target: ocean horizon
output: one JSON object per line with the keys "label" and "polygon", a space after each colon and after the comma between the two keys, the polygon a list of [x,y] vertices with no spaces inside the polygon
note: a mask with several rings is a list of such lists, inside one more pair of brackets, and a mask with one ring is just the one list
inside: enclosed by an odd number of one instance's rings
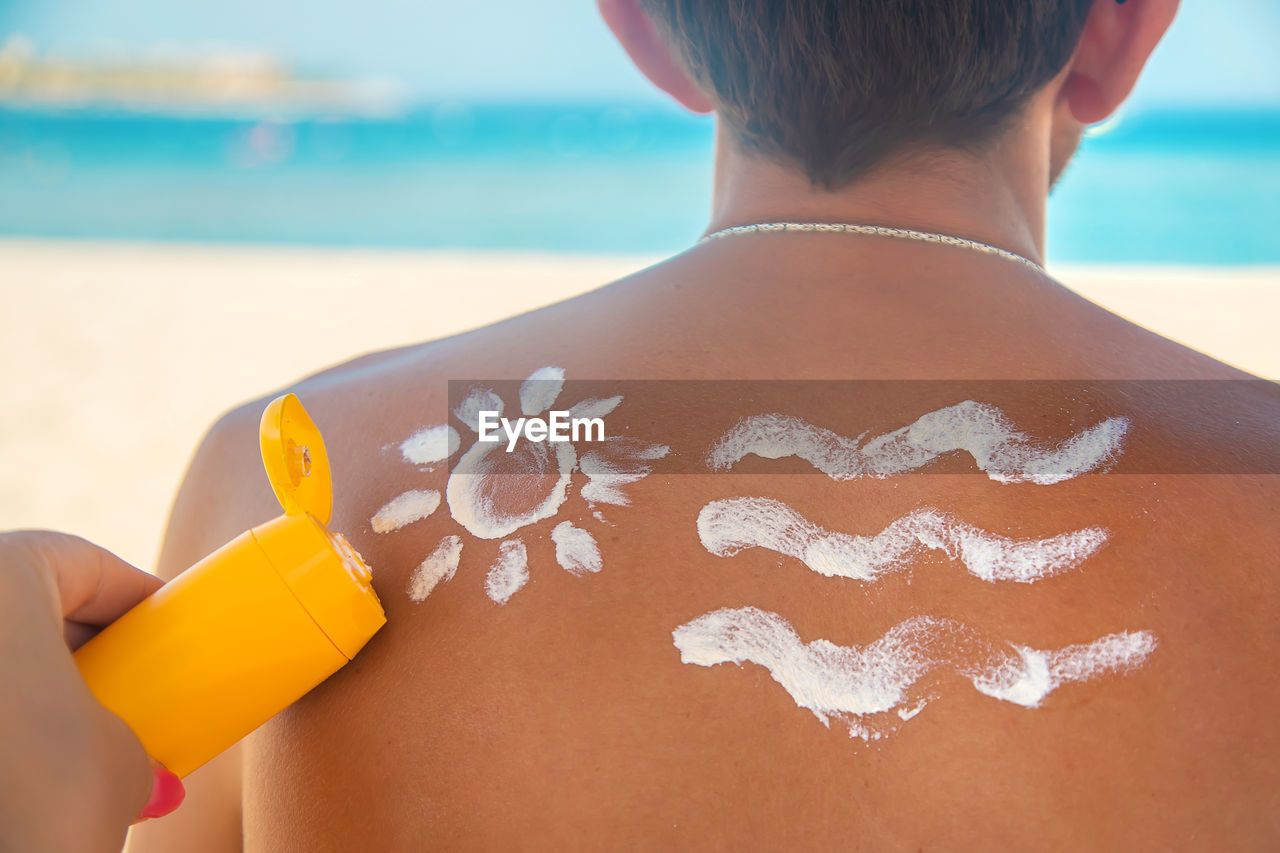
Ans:
{"label": "ocean horizon", "polygon": [[[692,244],[705,225],[710,195],[712,128],[710,120],[663,107],[593,103],[519,104],[443,102],[384,117],[271,114],[159,113],[122,109],[0,105],[0,235],[51,238],[179,241],[589,253],[675,253]],[[1280,264],[1280,110],[1185,110],[1127,115],[1090,134],[1050,201],[1048,254],[1051,262],[1226,265]]]}

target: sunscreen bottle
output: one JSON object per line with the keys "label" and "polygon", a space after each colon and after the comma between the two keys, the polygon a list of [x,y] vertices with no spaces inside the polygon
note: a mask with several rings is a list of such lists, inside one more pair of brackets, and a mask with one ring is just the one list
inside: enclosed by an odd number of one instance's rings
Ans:
{"label": "sunscreen bottle", "polygon": [[370,571],[347,541],[326,529],[332,510],[330,470],[321,435],[294,394],[270,402],[261,419],[260,446],[267,475],[285,514],[246,532],[191,567],[114,622],[74,653],[76,664],[95,698],[129,725],[153,759],[183,778],[314,688],[352,659],[386,620],[372,587]]}

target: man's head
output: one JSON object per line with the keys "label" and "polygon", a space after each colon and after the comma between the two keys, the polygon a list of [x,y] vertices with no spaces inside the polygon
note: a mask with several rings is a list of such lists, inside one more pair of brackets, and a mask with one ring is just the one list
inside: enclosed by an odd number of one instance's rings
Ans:
{"label": "man's head", "polygon": [[1144,62],[1170,20],[1177,0],[951,0],[600,0],[604,16],[643,72],[693,110],[715,109],[740,147],[802,170],[814,184],[830,190],[841,187],[892,156],[913,151],[947,149],[979,151],[994,140],[1052,83],[1063,107],[1049,131],[1059,147],[1073,148],[1083,125],[1105,118],[1128,94]]}

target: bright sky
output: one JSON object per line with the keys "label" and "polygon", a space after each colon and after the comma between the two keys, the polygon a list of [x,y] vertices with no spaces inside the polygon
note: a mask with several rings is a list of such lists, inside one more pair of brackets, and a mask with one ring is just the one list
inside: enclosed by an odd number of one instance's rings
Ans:
{"label": "bright sky", "polygon": [[[579,99],[638,100],[658,97],[628,62],[598,18],[592,0],[481,0],[461,3],[438,0],[270,0],[5,0],[0,3],[0,42],[15,33],[28,37],[42,50],[71,55],[145,51],[158,48],[197,49],[213,46],[269,52],[308,69],[344,75],[397,79],[419,98],[575,100]],[[1280,3],[1275,0],[1183,0],[1180,16],[1141,83],[1132,107],[1218,104],[1280,106]]]}

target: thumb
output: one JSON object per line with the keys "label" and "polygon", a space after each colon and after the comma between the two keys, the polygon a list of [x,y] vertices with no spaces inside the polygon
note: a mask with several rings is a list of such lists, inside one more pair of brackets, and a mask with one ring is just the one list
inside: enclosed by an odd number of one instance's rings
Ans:
{"label": "thumb", "polygon": [[159,579],[130,565],[118,557],[78,536],[50,531],[26,530],[0,534],[0,555],[6,563],[24,564],[34,569],[46,580],[55,616],[89,625],[101,626],[111,622],[162,585]]}

